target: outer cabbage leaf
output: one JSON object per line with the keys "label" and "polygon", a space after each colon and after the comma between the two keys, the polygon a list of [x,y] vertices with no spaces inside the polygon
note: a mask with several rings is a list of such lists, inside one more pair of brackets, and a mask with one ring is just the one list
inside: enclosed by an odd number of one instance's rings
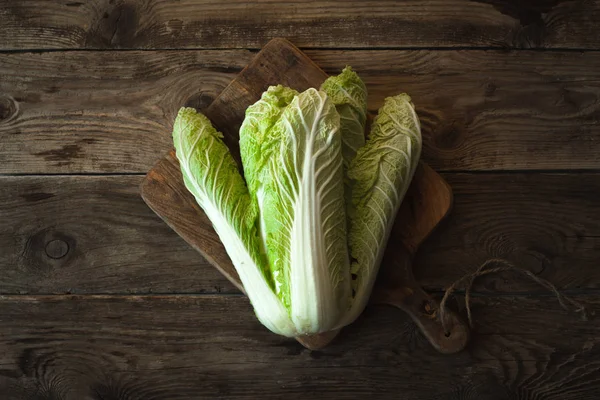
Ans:
{"label": "outer cabbage leaf", "polygon": [[[250,185],[252,195],[256,196],[261,218],[260,233],[266,245],[269,265],[273,272],[277,294],[289,312],[298,334],[312,334],[333,329],[347,310],[350,301],[349,262],[343,191],[343,175],[339,116],[333,103],[324,92],[311,88],[297,95],[283,110],[279,118],[261,138],[260,148],[266,150],[252,157],[243,157],[244,171],[251,170],[258,181],[257,185]],[[250,134],[250,130],[242,130],[241,135]],[[259,166],[254,165],[257,159]]]}
{"label": "outer cabbage leaf", "polygon": [[345,318],[345,324],[353,322],[363,310],[369,298],[387,243],[397,212],[409,186],[419,161],[422,144],[420,123],[410,98],[406,93],[392,97],[388,97],[375,118],[366,143],[358,152],[347,173],[352,181],[352,197],[354,212],[350,216],[349,243],[352,260],[351,272],[355,277],[352,288],[355,295],[352,309]]}
{"label": "outer cabbage leaf", "polygon": [[192,108],[181,108],[174,123],[173,138],[176,151],[186,188],[191,192],[212,223],[236,269],[247,294],[261,323],[273,332],[286,336],[292,336],[296,333],[286,310],[275,294],[266,257],[262,249],[257,230],[258,210],[256,206],[251,200],[247,187],[228,148],[221,140],[222,134],[213,127],[207,117],[198,113]]}

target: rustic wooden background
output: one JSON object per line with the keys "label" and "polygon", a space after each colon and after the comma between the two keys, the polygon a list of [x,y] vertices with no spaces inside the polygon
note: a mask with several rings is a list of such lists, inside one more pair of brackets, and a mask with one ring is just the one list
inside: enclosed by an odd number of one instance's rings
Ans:
{"label": "rustic wooden background", "polygon": [[[443,174],[455,190],[455,207],[450,217],[421,250],[416,261],[416,278],[436,296],[451,282],[490,257],[505,257],[549,280],[593,310],[600,302],[600,0],[438,0],[313,2],[168,0],[0,0],[0,399],[94,400],[371,398],[416,399],[597,399],[600,394],[600,322],[565,312],[546,291],[511,274],[485,278],[476,287],[473,310],[476,325],[469,349],[451,356],[436,353],[402,311],[373,305],[327,349],[309,352],[295,341],[274,336],[256,321],[245,298],[148,209],[137,188],[147,170],[171,148],[171,124],[180,105],[205,108],[270,38],[287,37],[331,74],[351,64],[368,83],[370,108],[377,109],[385,96],[406,90],[414,97],[425,135],[423,159]],[[464,313],[459,295],[455,307]]]}

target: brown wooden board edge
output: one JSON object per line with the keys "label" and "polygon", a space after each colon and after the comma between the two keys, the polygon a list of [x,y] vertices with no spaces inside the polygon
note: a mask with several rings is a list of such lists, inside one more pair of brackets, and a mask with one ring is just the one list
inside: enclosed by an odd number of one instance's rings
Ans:
{"label": "brown wooden board edge", "polygon": [[[259,59],[262,54],[268,51],[271,46],[274,46],[278,43],[291,48],[301,54],[308,63],[313,65],[316,69],[322,70],[320,66],[318,65],[300,49],[287,39],[281,37],[277,37],[270,40],[258,51],[250,61],[238,74],[239,76],[245,73],[249,68],[253,66],[255,60]],[[227,91],[229,87],[235,84],[237,78],[233,78],[231,82],[224,87],[221,93]],[[207,106],[210,107],[210,104]]]}
{"label": "brown wooden board edge", "polygon": [[[448,216],[452,211],[454,207],[454,193],[452,188],[450,184],[446,181],[442,175],[421,159],[418,164],[424,169],[429,170],[432,174],[436,175],[440,182],[444,187],[447,192],[448,200],[448,206],[444,214],[440,218],[438,222],[435,226],[427,235],[422,238],[421,243],[427,240],[439,227],[442,222],[445,221]],[[418,250],[418,249],[412,249],[413,256]]]}
{"label": "brown wooden board edge", "polygon": [[[140,186],[141,197],[148,206],[154,212],[172,229],[198,252],[214,267],[220,272],[236,287],[244,293],[245,293],[243,286],[239,283],[234,278],[224,271],[214,259],[202,249],[198,247],[186,240],[184,235],[152,206],[146,195],[145,189],[153,179],[154,170],[162,163],[170,163],[169,159],[177,160],[174,149],[172,149],[162,157],[146,175]],[[333,340],[339,331],[339,330],[328,332],[316,335],[295,338],[302,344],[309,349],[317,349],[323,347]],[[421,168],[425,168],[435,175],[444,186],[448,194],[449,206],[445,212],[434,227],[419,243],[425,240],[446,217],[450,212],[453,207],[454,200],[451,187],[445,179],[438,173],[421,160],[419,163]],[[275,38],[270,41],[255,55],[254,60],[258,59],[261,53],[268,50],[269,46],[277,44],[278,42],[299,52],[307,62],[320,69],[318,65],[293,44],[286,39],[282,38]],[[252,61],[241,70],[240,75],[255,63]],[[222,90],[224,91],[236,82],[235,78]],[[418,243],[416,247],[409,249],[413,254],[418,248]],[[386,245],[389,246],[389,239]]]}
{"label": "brown wooden board edge", "polygon": [[152,201],[149,200],[146,189],[150,186],[153,181],[155,181],[154,176],[155,172],[161,164],[170,162],[169,157],[176,161],[177,161],[174,148],[157,162],[151,170],[147,173],[139,187],[140,189],[140,194],[143,200],[152,211],[168,226],[184,240],[189,245],[197,251],[230,282],[243,293],[246,294],[246,293],[242,285],[228,273],[220,267],[218,263],[206,252],[202,248],[198,247],[186,239],[186,235],[183,233],[157,210],[152,205]]}

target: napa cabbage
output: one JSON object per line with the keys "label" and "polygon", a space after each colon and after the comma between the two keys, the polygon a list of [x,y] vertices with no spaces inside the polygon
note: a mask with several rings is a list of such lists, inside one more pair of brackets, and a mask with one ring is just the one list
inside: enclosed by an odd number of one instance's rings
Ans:
{"label": "napa cabbage", "polygon": [[269,87],[257,102],[248,107],[239,133],[243,175],[222,139],[223,135],[214,128],[207,117],[191,108],[181,108],[174,122],[173,140],[185,185],[212,223],[234,265],[259,321],[272,332],[289,337],[320,333],[340,328],[353,322],[362,312],[370,295],[396,214],[414,174],[421,152],[421,133],[419,120],[409,96],[404,94],[386,98],[376,117],[366,138],[364,134],[367,116],[367,92],[365,84],[348,66],[337,76],[330,77],[318,88],[310,88],[302,92],[280,85]]}

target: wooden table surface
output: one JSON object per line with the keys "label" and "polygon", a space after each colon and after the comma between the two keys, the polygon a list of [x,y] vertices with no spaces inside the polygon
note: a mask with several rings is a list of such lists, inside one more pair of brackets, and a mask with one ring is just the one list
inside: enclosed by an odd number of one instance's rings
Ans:
{"label": "wooden table surface", "polygon": [[[422,121],[424,140],[423,159],[443,175],[455,190],[455,207],[449,218],[418,252],[414,271],[420,283],[438,297],[450,283],[491,257],[504,257],[550,281],[593,310],[600,302],[600,0],[437,0],[313,2],[169,0],[0,0],[0,399],[108,400],[209,399],[527,399],[586,400],[600,397],[600,321],[564,311],[548,292],[512,273],[483,278],[475,287],[473,337],[466,351],[453,355],[438,354],[401,310],[372,305],[325,350],[309,352],[294,340],[274,336],[256,321],[246,298],[170,229],[142,202],[138,187],[147,171],[172,147],[170,127],[182,104],[204,109],[271,37],[287,37],[332,75],[351,64],[368,85],[370,109],[377,110],[386,96],[406,90],[413,98]],[[464,315],[463,298],[460,292],[452,305]]]}

